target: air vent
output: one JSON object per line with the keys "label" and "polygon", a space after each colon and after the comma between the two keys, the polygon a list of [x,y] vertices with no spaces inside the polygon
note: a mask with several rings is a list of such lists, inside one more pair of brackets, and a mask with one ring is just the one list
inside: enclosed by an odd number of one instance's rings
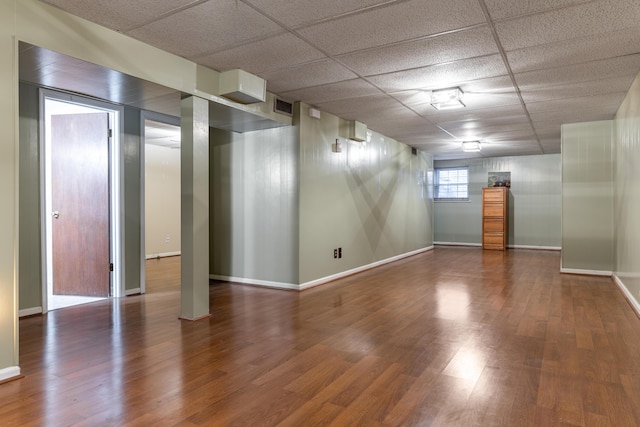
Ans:
{"label": "air vent", "polygon": [[417,150],[418,152],[417,148],[413,147],[411,147],[411,154],[413,155],[417,155]]}
{"label": "air vent", "polygon": [[290,116],[292,116],[293,112],[293,104],[291,103],[278,98],[275,98],[274,105],[274,111],[278,113],[284,114]]}

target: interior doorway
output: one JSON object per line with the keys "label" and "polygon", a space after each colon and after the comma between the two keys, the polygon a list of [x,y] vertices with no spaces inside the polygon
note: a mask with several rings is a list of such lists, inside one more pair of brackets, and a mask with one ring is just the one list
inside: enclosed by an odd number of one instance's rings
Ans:
{"label": "interior doorway", "polygon": [[41,103],[43,121],[42,168],[43,219],[44,283],[43,288],[44,312],[52,310],[120,295],[119,267],[120,239],[116,238],[119,227],[118,215],[119,197],[118,163],[119,151],[119,110],[108,104],[61,93],[42,90]]}
{"label": "interior doorway", "polygon": [[[181,133],[179,125],[179,119],[157,115],[150,116],[148,112],[144,119],[144,231],[144,237],[145,285],[144,292],[148,293],[163,289],[162,280],[154,284],[154,279],[158,275],[146,274],[150,263],[159,263],[161,259],[163,266],[169,259],[169,263],[179,265],[181,252],[181,162],[180,155]],[[153,268],[158,269],[154,264]]]}

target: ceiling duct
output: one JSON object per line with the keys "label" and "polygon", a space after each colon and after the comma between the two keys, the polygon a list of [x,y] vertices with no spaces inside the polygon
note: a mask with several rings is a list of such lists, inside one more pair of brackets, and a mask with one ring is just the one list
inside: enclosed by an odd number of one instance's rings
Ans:
{"label": "ceiling duct", "polygon": [[243,104],[248,104],[264,102],[266,99],[266,80],[242,70],[237,69],[227,71],[220,73],[219,80],[219,95],[236,102]]}
{"label": "ceiling duct", "polygon": [[367,125],[363,123],[354,120],[349,122],[349,139],[360,142],[365,141],[367,136]]}

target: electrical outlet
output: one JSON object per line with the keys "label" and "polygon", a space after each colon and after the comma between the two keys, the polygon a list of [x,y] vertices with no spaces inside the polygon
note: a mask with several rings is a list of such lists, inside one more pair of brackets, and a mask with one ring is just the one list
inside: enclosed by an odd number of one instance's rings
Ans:
{"label": "electrical outlet", "polygon": [[334,249],[334,254],[333,252],[334,258],[335,259],[339,258],[338,257],[338,249]]}
{"label": "electrical outlet", "polygon": [[169,243],[171,241],[171,237],[170,234],[166,234],[165,239],[165,243]]}

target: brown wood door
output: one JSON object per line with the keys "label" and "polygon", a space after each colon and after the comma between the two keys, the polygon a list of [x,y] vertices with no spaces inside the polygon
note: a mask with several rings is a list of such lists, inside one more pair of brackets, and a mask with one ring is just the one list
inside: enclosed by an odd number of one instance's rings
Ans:
{"label": "brown wood door", "polygon": [[55,115],[51,117],[51,163],[52,233],[52,261],[53,293],[59,295],[105,296],[110,295],[109,186],[109,113]]}

